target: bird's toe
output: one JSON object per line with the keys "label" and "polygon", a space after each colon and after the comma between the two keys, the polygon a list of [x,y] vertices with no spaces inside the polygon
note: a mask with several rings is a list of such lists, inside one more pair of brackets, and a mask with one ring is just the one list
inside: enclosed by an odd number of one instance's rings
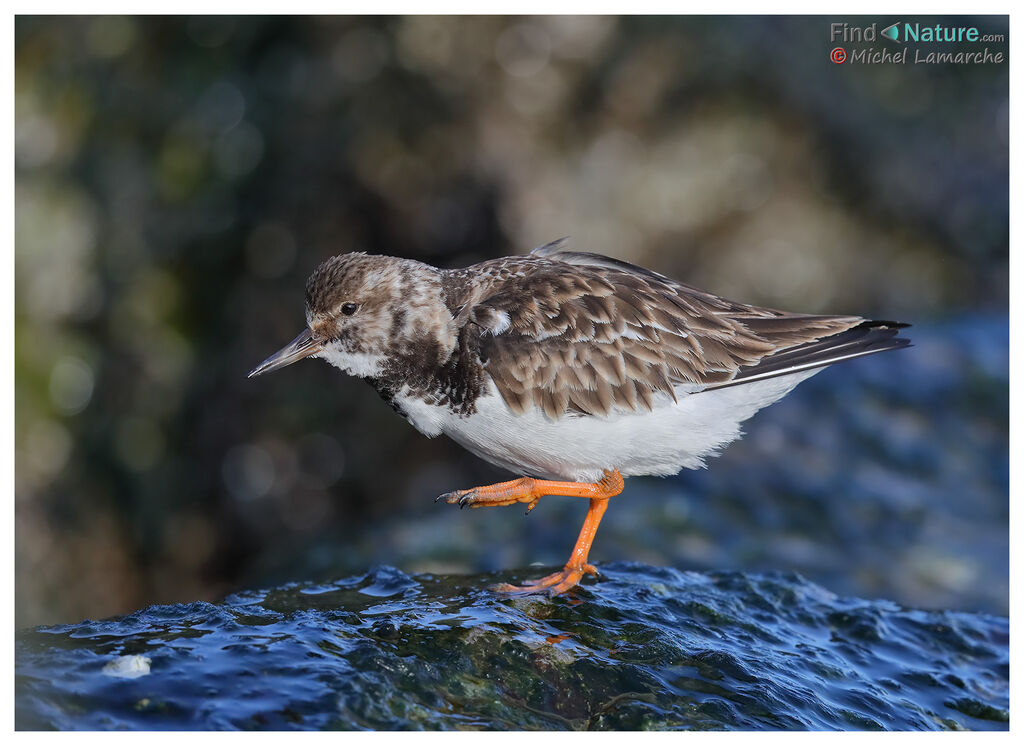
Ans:
{"label": "bird's toe", "polygon": [[449,504],[454,504],[460,501],[460,498],[467,492],[463,490],[456,490],[444,493],[435,498],[435,503],[443,501]]}

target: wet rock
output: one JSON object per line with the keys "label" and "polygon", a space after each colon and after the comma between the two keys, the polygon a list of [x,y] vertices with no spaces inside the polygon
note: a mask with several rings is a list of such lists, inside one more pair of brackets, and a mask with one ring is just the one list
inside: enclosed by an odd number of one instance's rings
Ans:
{"label": "wet rock", "polygon": [[[991,615],[911,610],[889,602],[841,598],[795,574],[697,573],[632,564],[611,564],[571,594],[557,598],[496,596],[485,587],[499,581],[519,582],[533,572],[475,576],[409,576],[388,567],[331,583],[297,584],[236,595],[219,604],[195,603],[152,607],[122,618],[24,630],[16,637],[16,725],[20,729],[1000,729],[1008,728],[1008,620]],[[146,661],[133,678],[110,676],[112,661]]]}

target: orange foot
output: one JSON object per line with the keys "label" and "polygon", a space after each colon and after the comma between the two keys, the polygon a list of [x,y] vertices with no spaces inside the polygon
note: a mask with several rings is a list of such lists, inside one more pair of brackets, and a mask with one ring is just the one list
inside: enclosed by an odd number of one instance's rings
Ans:
{"label": "orange foot", "polygon": [[602,479],[596,483],[567,482],[535,479],[526,477],[500,483],[445,493],[435,498],[435,502],[443,500],[449,504],[459,504],[461,508],[475,508],[512,505],[519,501],[527,504],[527,514],[532,511],[541,497],[549,495],[557,495],[603,499],[617,495],[624,489],[624,482],[618,470],[607,471]]}
{"label": "orange foot", "polygon": [[523,595],[539,593],[547,591],[550,595],[557,595],[567,591],[579,583],[585,574],[598,575],[598,570],[588,562],[580,566],[567,566],[562,570],[534,580],[527,580],[520,586],[504,583],[498,584],[492,587],[493,591],[514,595]]}
{"label": "orange foot", "polygon": [[546,592],[555,595],[565,592],[577,584],[585,574],[598,574],[593,565],[587,563],[590,548],[600,522],[607,507],[609,498],[621,493],[625,484],[618,469],[606,472],[600,481],[593,483],[565,482],[538,480],[527,477],[487,486],[445,493],[435,500],[472,508],[508,505],[520,502],[528,503],[527,514],[533,509],[543,495],[557,495],[586,497],[591,500],[586,518],[570,558],[563,570],[533,581],[527,581],[522,587],[502,583],[494,589],[500,592],[518,594]]}

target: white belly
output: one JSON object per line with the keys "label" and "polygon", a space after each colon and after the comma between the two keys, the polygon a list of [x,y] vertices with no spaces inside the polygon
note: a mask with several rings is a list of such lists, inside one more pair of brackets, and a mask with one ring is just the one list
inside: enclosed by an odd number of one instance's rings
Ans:
{"label": "white belly", "polygon": [[605,470],[616,468],[624,475],[672,475],[684,468],[702,468],[706,458],[741,435],[740,424],[760,409],[780,399],[796,385],[822,369],[818,368],[785,376],[698,393],[677,392],[678,403],[663,394],[651,412],[615,413],[607,417],[569,415],[553,421],[536,407],[523,415],[514,415],[489,381],[487,393],[476,401],[476,412],[466,418],[454,414],[446,407],[429,405],[402,392],[395,398],[412,424],[427,436],[444,433],[477,456],[519,475],[574,481],[597,481]]}

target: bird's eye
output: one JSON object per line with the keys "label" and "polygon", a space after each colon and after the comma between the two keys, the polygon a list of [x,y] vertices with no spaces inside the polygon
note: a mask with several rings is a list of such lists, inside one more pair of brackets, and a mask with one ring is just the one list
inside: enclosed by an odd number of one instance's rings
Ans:
{"label": "bird's eye", "polygon": [[341,311],[343,315],[350,316],[354,314],[358,308],[357,304],[350,302],[345,302],[341,307]]}

